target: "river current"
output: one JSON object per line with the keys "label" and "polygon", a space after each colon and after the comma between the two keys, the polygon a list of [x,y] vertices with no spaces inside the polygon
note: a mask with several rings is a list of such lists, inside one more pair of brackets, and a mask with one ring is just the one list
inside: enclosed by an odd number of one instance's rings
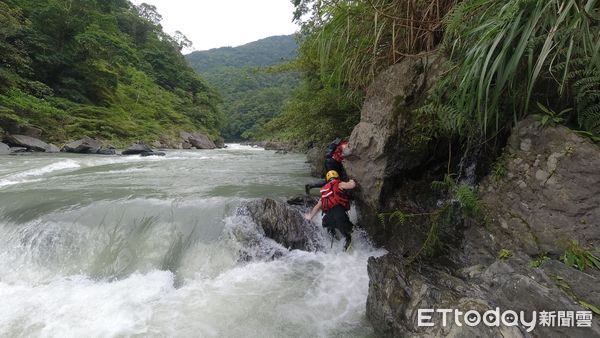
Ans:
{"label": "river current", "polygon": [[[62,154],[32,154],[17,156],[0,156],[0,336],[89,337],[155,336],[200,337],[255,337],[374,336],[364,314],[368,290],[367,259],[384,253],[372,247],[363,234],[355,232],[352,252],[342,252],[343,243],[335,241],[331,249],[328,234],[321,232],[326,252],[292,251],[277,259],[240,260],[241,243],[232,235],[240,231],[255,231],[256,226],[247,217],[237,216],[236,209],[243,201],[267,197],[281,200],[303,193],[303,185],[310,180],[304,155],[282,154],[239,145],[231,145],[226,149],[206,151],[167,151],[166,157],[110,156]],[[264,237],[264,245],[278,245]]]}

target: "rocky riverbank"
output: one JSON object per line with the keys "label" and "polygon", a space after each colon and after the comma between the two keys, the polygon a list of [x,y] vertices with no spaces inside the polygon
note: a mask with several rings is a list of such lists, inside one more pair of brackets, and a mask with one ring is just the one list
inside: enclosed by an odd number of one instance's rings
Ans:
{"label": "rocky riverbank", "polygon": [[[513,129],[502,156],[485,176],[477,176],[476,160],[463,166],[460,192],[472,199],[471,214],[466,213],[459,197],[454,197],[459,187],[447,182],[443,192],[433,189],[431,181],[444,181],[452,140],[434,139],[415,145],[408,136],[415,127],[414,110],[426,99],[428,88],[435,82],[441,63],[435,55],[406,59],[382,73],[369,88],[362,112],[361,120],[352,133],[345,163],[349,175],[359,182],[357,201],[362,211],[360,223],[377,243],[390,251],[386,256],[370,260],[368,264],[370,281],[367,314],[379,336],[491,336],[530,337],[569,336],[588,337],[600,335],[599,313],[600,299],[600,271],[591,264],[572,263],[600,246],[600,149],[589,140],[564,127],[543,127],[538,116],[530,116]],[[492,327],[459,325],[453,322],[444,327],[439,317],[433,317],[434,327],[418,326],[418,310],[443,308],[484,312],[498,307],[502,310],[524,311],[530,319],[533,311],[585,311],[586,316],[595,313],[588,327],[548,327],[540,324],[530,333],[525,325]],[[468,154],[454,154],[466,158]]]}
{"label": "rocky riverbank", "polygon": [[[52,153],[63,152],[85,154],[117,155],[116,147],[104,141],[86,136],[80,139],[68,142],[60,148],[53,144],[42,140],[43,131],[37,128],[27,127],[25,128],[20,128],[13,133],[8,133],[4,135],[0,135],[0,154],[13,154],[27,152],[39,152]],[[156,155],[160,156],[165,154],[152,149],[208,149],[225,148],[224,140],[220,138],[214,142],[205,134],[197,132],[191,133],[185,132],[181,132],[179,141],[154,141],[151,145],[141,142],[133,143],[121,152],[122,155],[134,155],[151,156]]]}

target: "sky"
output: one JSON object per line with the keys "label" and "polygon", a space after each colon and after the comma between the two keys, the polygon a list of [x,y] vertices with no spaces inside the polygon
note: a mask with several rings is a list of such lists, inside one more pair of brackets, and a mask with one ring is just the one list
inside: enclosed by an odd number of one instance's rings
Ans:
{"label": "sky", "polygon": [[294,8],[290,0],[140,0],[132,0],[134,4],[138,5],[144,2],[156,6],[157,10],[163,17],[161,24],[165,32],[172,35],[177,30],[181,31],[187,38],[193,42],[193,48],[184,52],[228,46],[237,46],[263,38],[275,35],[287,35],[295,32],[299,29],[292,21],[293,12]]}

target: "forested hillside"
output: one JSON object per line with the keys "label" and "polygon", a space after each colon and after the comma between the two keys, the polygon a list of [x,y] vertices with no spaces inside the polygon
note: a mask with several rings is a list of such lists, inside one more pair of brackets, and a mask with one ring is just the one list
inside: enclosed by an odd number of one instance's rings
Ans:
{"label": "forested hillside", "polygon": [[91,0],[85,1],[51,0],[34,1],[22,0],[0,0],[0,129],[9,130],[24,126],[33,126],[43,129],[45,138],[57,142],[86,135],[113,141],[117,143],[132,139],[150,140],[175,134],[180,130],[203,130],[216,136],[222,117],[218,109],[219,97],[186,63],[180,51],[189,41],[182,35],[171,37],[163,32],[160,25],[161,16],[152,5],[135,6],[125,0]]}
{"label": "forested hillside", "polygon": [[253,138],[262,126],[280,113],[285,103],[299,83],[299,75],[293,71],[286,71],[276,66],[290,62],[296,57],[297,51],[295,36],[288,36],[276,36],[263,39],[238,47],[226,47],[191,53],[185,57],[195,70],[222,94],[226,118],[223,133],[225,137],[230,139]]}

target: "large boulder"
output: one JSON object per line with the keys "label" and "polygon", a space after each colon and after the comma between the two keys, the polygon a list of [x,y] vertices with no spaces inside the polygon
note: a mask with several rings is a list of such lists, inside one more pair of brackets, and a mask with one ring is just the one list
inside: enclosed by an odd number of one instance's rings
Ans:
{"label": "large boulder", "polygon": [[60,152],[60,149],[56,146],[53,144],[48,144],[48,146],[45,150],[46,153],[56,153]]}
{"label": "large boulder", "polygon": [[10,147],[7,145],[1,142],[0,143],[0,155],[10,154]]}
{"label": "large boulder", "polygon": [[[202,133],[197,132],[195,133],[181,132],[180,135],[184,142],[189,144],[197,149],[214,149],[217,147],[211,139],[206,135]],[[184,145],[184,149],[186,149],[185,147]]]}
{"label": "large boulder", "polygon": [[[354,193],[361,211],[361,222],[376,244],[393,250],[400,250],[398,241],[393,242],[388,239],[405,235],[407,231],[398,227],[380,228],[378,219],[379,213],[401,209],[417,214],[428,212],[427,205],[435,202],[435,198],[429,193],[430,187],[429,183],[413,182],[412,178],[436,171],[448,157],[447,152],[448,146],[439,145],[436,140],[421,139],[414,134],[415,109],[425,102],[430,89],[442,71],[443,58],[435,54],[411,57],[390,67],[379,75],[368,88],[361,112],[361,120],[353,130],[344,153],[345,158],[344,165],[348,175],[357,181],[358,186]],[[409,234],[421,237],[421,228],[427,224],[415,224]],[[390,248],[388,244],[396,247]]]}
{"label": "large boulder", "polygon": [[144,153],[152,153],[153,151],[150,147],[144,144],[140,143],[133,143],[135,144],[131,144],[128,148],[123,151],[122,150],[122,155],[138,155]]}
{"label": "large boulder", "polygon": [[64,145],[61,151],[65,152],[87,154],[111,155],[115,155],[116,153],[113,146],[109,144],[105,145],[102,141],[85,136],[82,139],[68,143]]}
{"label": "large boulder", "polygon": [[430,157],[429,148],[411,145],[403,136],[410,125],[414,107],[424,101],[428,90],[439,76],[442,70],[443,59],[436,54],[408,58],[382,72],[368,88],[361,112],[361,120],[352,132],[348,146],[345,151],[346,159],[345,163],[346,171],[360,183],[360,198],[371,209],[379,209],[382,189],[397,176],[418,168]]}
{"label": "large boulder", "polygon": [[490,177],[481,184],[482,198],[493,221],[499,224],[507,238],[516,246],[532,256],[545,254],[560,255],[573,239],[583,245],[600,248],[600,152],[599,147],[586,138],[582,137],[565,127],[547,128],[542,127],[538,116],[530,116],[516,126],[509,140],[505,155],[497,165],[505,171],[507,175]]}
{"label": "large boulder", "polygon": [[82,138],[82,139],[65,144],[62,149],[63,152],[95,154],[102,148],[102,142],[98,140],[86,136]]}
{"label": "large boulder", "polygon": [[51,147],[49,144],[40,140],[36,138],[24,135],[7,135],[5,140],[10,146],[24,147],[30,150],[35,151],[44,152]]}
{"label": "large boulder", "polygon": [[[600,336],[600,325],[597,319],[592,320],[591,327],[571,327],[559,327],[556,311],[585,311],[580,302],[597,304],[600,278],[568,268],[563,264],[553,260],[539,268],[531,268],[528,261],[517,257],[504,261],[498,260],[487,267],[477,265],[463,269],[462,273],[454,272],[447,267],[421,266],[419,270],[407,268],[404,260],[391,254],[377,258],[370,258],[368,263],[369,291],[367,302],[367,315],[378,336],[383,337],[561,337],[585,337]],[[531,320],[534,310],[536,317],[536,325],[530,333],[525,326],[507,326],[489,327],[481,323],[475,326],[465,325],[464,317],[460,317],[461,327],[454,320],[454,313],[449,314],[447,325],[443,327],[440,313],[432,314],[434,326],[418,326],[419,309],[456,309],[464,313],[474,310],[482,316],[485,312],[499,310],[499,314],[509,310],[518,312],[523,311],[527,321]],[[554,327],[542,326],[538,319],[541,311],[555,311],[555,323]],[[579,284],[578,288],[587,290],[576,294],[571,287],[571,282],[566,282],[564,276],[572,276]]]}
{"label": "large boulder", "polygon": [[302,215],[301,208],[292,206],[286,203],[280,202],[268,198],[266,199],[250,201],[246,203],[238,209],[238,215],[248,215],[264,232],[265,236],[274,240],[288,249],[298,249],[308,251],[322,250],[319,234],[319,229],[312,223],[305,220]]}

